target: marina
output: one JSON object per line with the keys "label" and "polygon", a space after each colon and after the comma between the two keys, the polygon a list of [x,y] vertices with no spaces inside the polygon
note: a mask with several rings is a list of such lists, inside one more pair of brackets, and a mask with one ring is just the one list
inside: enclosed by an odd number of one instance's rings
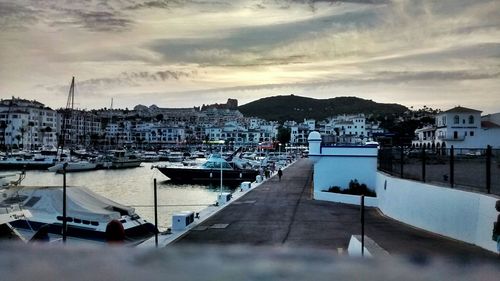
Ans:
{"label": "marina", "polygon": [[[151,169],[152,164],[170,164],[167,162],[159,162],[155,163],[142,163],[140,167],[125,169],[108,169],[67,173],[67,186],[83,186],[100,195],[124,205],[132,207],[143,217],[150,222],[154,221],[153,198],[153,180],[157,177],[158,189],[159,218],[158,225],[161,232],[171,226],[171,215],[177,211],[188,209],[194,211],[198,211],[216,202],[219,185],[213,186],[190,184],[173,184],[165,176],[155,169]],[[62,186],[64,175],[43,170],[26,171],[26,176],[21,185],[32,186]],[[234,190],[224,187],[224,191],[230,192]],[[14,173],[10,170],[9,174]]]}

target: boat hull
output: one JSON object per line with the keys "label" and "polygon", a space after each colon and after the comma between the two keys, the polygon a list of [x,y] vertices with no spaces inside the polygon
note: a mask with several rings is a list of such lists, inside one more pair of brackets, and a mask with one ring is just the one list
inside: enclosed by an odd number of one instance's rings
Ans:
{"label": "boat hull", "polygon": [[[97,169],[97,164],[84,161],[82,162],[70,162],[66,164],[68,164],[66,167],[66,172],[73,172],[88,171]],[[58,164],[48,168],[49,171],[53,172],[62,173],[63,169],[64,163],[60,163]]]}
{"label": "boat hull", "polygon": [[127,160],[125,161],[113,161],[111,167],[113,169],[132,168],[141,166],[142,160]]}
{"label": "boat hull", "polygon": [[[220,170],[214,169],[193,169],[187,168],[165,167],[158,167],[156,168],[172,181],[178,183],[220,183]],[[245,181],[254,181],[259,172],[252,170],[223,170],[222,179],[223,177],[223,184],[230,185],[238,184]]]}
{"label": "boat hull", "polygon": [[43,170],[47,169],[55,164],[55,161],[0,161],[0,170]]}
{"label": "boat hull", "polygon": [[[10,223],[12,227],[20,231],[36,233],[43,225],[48,225],[48,234],[55,236],[60,236],[62,232],[62,223],[50,223],[38,221],[31,219],[20,219]],[[84,240],[89,240],[99,242],[106,242],[106,236],[105,229],[99,229],[96,227],[77,226],[68,224],[67,229],[67,235],[69,239],[74,238]],[[154,225],[148,222],[124,229],[125,237],[126,242],[136,244],[144,241],[155,235],[156,229]]]}

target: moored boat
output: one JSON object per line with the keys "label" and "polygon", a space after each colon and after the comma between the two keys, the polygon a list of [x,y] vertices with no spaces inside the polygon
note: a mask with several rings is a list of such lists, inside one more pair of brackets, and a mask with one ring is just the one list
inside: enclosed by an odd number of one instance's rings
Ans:
{"label": "moored boat", "polygon": [[56,172],[60,173],[63,172],[64,167],[66,164],[66,169],[65,167],[66,172],[72,172],[85,171],[94,170],[97,168],[97,164],[98,163],[81,160],[83,161],[76,161],[59,163],[55,165],[48,168],[48,170],[52,172]]}
{"label": "moored boat", "polygon": [[220,183],[221,170],[222,172],[222,176],[223,184],[230,185],[238,184],[244,181],[254,181],[258,173],[256,170],[250,169],[241,169],[235,166],[231,166],[229,162],[220,157],[218,154],[213,154],[203,165],[192,167],[193,166],[185,167],[159,166],[155,167],[172,181],[178,183]]}
{"label": "moored boat", "polygon": [[111,163],[110,168],[117,169],[124,168],[128,168],[139,167],[143,161],[135,155],[124,150],[112,150],[111,153],[110,161]]}
{"label": "moored boat", "polygon": [[155,162],[160,161],[160,155],[157,153],[153,151],[145,151],[142,156],[142,160],[145,162]]}
{"label": "moored boat", "polygon": [[6,156],[0,159],[0,170],[29,170],[42,169],[46,169],[54,165],[56,161],[56,157],[52,156],[37,154],[38,155],[20,156]]}
{"label": "moored boat", "polygon": [[173,151],[168,154],[168,161],[171,162],[182,162],[184,160],[184,156],[182,152]]}
{"label": "moored boat", "polygon": [[[106,226],[113,220],[118,221],[122,224],[125,235],[125,242],[132,244],[137,244],[153,236],[157,230],[152,224],[146,221],[136,214],[134,209],[117,203],[99,195],[83,187],[67,187],[67,212],[66,219],[68,241],[106,242]],[[63,189],[59,187],[37,187],[15,186],[4,190],[0,202],[2,208],[12,207],[16,205],[30,213],[31,217],[20,217],[8,223],[29,241],[39,229],[45,227],[51,240],[61,239],[63,221],[62,212]]]}

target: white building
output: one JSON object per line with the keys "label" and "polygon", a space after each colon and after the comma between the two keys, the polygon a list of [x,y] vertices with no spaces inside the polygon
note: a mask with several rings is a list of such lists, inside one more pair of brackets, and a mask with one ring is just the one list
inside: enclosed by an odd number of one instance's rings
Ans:
{"label": "white building", "polygon": [[316,129],[316,120],[314,119],[304,119],[304,125],[307,126],[310,131],[312,131]]}
{"label": "white building", "polygon": [[292,126],[290,128],[290,143],[294,145],[300,144],[304,144],[307,142],[307,138],[310,131],[308,126],[306,126],[302,124],[298,125]]}
{"label": "white building", "polygon": [[10,147],[16,146],[20,146],[31,149],[40,148],[44,146],[57,146],[57,112],[39,102],[15,98],[0,101],[0,144]]}
{"label": "white building", "polygon": [[59,110],[57,116],[57,134],[61,135],[65,129],[65,147],[87,147],[92,142],[94,138],[98,138],[102,134],[101,123],[101,118],[91,112],[83,110],[73,110],[67,115],[66,125],[63,124],[64,120],[64,114],[65,110]]}
{"label": "white building", "polygon": [[452,146],[459,149],[471,149],[486,148],[487,145],[491,145],[494,148],[500,148],[500,124],[494,123],[500,115],[496,114],[488,115],[481,119],[481,111],[459,106],[443,112],[437,115],[435,126],[431,126],[416,130],[418,139],[413,142],[413,146],[418,147],[437,148],[449,148]]}

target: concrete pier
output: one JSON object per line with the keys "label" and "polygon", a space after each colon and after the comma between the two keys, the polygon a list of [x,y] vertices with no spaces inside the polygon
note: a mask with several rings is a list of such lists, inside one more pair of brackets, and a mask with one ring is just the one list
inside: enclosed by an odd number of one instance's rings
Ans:
{"label": "concrete pier", "polygon": [[[284,171],[281,181],[275,176],[197,226],[175,242],[176,245],[195,244],[218,244],[229,245],[234,244],[316,248],[330,250],[336,253],[346,253],[351,235],[361,234],[359,206],[312,200],[312,162],[307,159],[301,159]],[[366,223],[365,234],[391,255],[410,255],[439,256],[470,260],[485,259],[498,262],[497,255],[475,246],[437,235],[399,222],[384,216],[375,208],[367,208],[365,216]]]}

